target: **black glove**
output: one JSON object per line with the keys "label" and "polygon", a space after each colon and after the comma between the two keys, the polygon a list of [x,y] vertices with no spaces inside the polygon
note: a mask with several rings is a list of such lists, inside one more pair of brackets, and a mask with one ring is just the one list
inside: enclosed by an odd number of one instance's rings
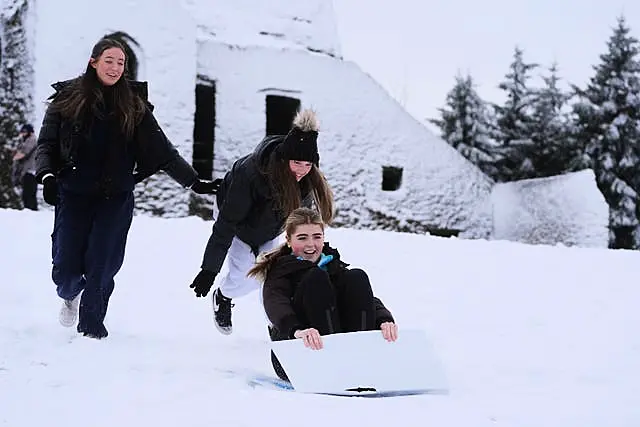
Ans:
{"label": "black glove", "polygon": [[58,187],[56,178],[52,175],[46,177],[43,181],[43,198],[47,204],[55,206],[58,202],[59,197],[58,194]]}
{"label": "black glove", "polygon": [[207,270],[202,269],[195,278],[193,282],[190,286],[190,288],[193,288],[195,293],[197,297],[202,297],[206,296],[209,292],[214,282],[217,273]]}
{"label": "black glove", "polygon": [[194,192],[200,194],[216,194],[219,187],[222,182],[221,177],[212,181],[199,179],[196,180],[191,187]]}

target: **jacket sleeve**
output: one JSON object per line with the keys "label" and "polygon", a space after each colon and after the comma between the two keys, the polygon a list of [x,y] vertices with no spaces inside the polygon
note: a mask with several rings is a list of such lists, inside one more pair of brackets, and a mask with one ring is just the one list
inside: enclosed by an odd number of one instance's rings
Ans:
{"label": "jacket sleeve", "polygon": [[60,156],[60,143],[59,138],[61,118],[60,114],[52,111],[52,107],[50,105],[45,114],[37,142],[36,147],[36,154],[35,158],[36,166],[36,178],[38,182],[42,183],[42,177],[49,172],[55,175],[59,168]]}
{"label": "jacket sleeve", "polygon": [[283,277],[276,279],[269,279],[268,276],[263,285],[263,305],[267,316],[270,321],[282,335],[292,339],[296,330],[303,329],[304,327],[297,317],[293,309],[291,301],[292,294],[290,281]]}
{"label": "jacket sleeve", "polygon": [[139,182],[161,170],[163,170],[177,182],[184,187],[189,187],[194,183],[197,178],[197,173],[189,163],[181,156],[176,148],[169,140],[164,133],[151,111],[151,107],[148,104],[145,114],[138,128],[137,149],[137,161],[135,177],[135,181]]}
{"label": "jacket sleeve", "polygon": [[220,270],[236,232],[237,226],[240,222],[246,218],[253,205],[253,193],[252,184],[245,169],[241,166],[232,171],[232,175],[231,180],[225,192],[225,197],[222,206],[219,206],[219,213],[217,218],[213,225],[212,232],[206,247],[201,268],[207,270],[214,272],[217,274]]}
{"label": "jacket sleeve", "polygon": [[384,305],[380,299],[376,297],[374,297],[375,316],[376,320],[376,327],[379,328],[382,323],[389,322],[394,322],[394,318],[388,309]]}
{"label": "jacket sleeve", "polygon": [[[162,169],[173,179],[184,187],[191,187],[197,179],[197,173],[191,165],[179,154],[175,148],[172,149],[176,152],[174,158],[165,165]],[[168,139],[166,143],[169,143]]]}

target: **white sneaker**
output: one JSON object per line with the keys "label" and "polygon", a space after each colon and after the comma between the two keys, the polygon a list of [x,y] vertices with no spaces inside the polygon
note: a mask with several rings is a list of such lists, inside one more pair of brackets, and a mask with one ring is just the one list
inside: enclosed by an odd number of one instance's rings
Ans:
{"label": "white sneaker", "polygon": [[80,294],[72,300],[64,300],[59,314],[59,321],[62,326],[67,327],[72,327],[76,323],[78,315],[78,310],[80,299]]}

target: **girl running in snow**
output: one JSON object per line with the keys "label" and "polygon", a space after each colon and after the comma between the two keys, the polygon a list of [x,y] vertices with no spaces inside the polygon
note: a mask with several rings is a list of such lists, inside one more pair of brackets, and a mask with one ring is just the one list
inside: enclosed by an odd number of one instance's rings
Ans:
{"label": "girl running in snow", "polygon": [[53,84],[55,91],[45,115],[36,148],[36,177],[43,185],[44,201],[56,207],[52,239],[53,270],[52,278],[57,287],[57,295],[64,300],[60,313],[60,322],[67,327],[74,326],[79,313],[77,331],[89,337],[100,339],[109,335],[104,323],[110,297],[114,289],[114,277],[120,269],[124,259],[127,236],[133,218],[135,184],[162,169],[183,186],[202,194],[215,192],[215,183],[199,180],[196,172],[179,154],[163,133],[152,113],[152,105],[147,102],[147,83],[128,80],[126,76],[127,59],[124,47],[116,40],[103,38],[94,46],[84,74],[74,79]]}

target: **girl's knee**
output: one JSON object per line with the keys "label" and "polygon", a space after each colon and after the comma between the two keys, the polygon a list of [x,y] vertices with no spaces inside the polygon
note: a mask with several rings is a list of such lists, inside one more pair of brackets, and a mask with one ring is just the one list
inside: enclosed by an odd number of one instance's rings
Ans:
{"label": "girl's knee", "polygon": [[349,301],[348,304],[354,304],[357,300],[363,304],[373,300],[373,292],[367,275],[362,269],[353,269],[346,273],[341,280],[343,291],[342,296],[343,300]]}
{"label": "girl's knee", "polygon": [[369,278],[367,274],[364,270],[357,268],[348,271],[344,273],[342,280],[348,288],[367,289],[371,290],[371,286]]}
{"label": "girl's knee", "polygon": [[355,282],[364,282],[369,283],[369,278],[366,272],[363,270],[359,268],[354,268],[349,270],[344,273],[345,277]]}

